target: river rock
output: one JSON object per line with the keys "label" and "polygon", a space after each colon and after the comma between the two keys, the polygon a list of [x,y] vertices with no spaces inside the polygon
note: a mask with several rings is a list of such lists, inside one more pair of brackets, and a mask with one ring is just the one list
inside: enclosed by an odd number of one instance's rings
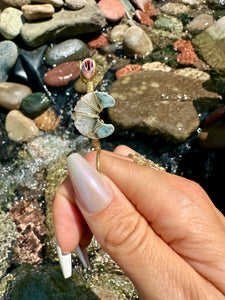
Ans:
{"label": "river rock", "polygon": [[11,110],[7,115],[6,117],[5,126],[7,132],[10,139],[16,142],[22,143],[22,142],[30,140],[32,138],[38,134],[39,130],[34,121],[23,115],[20,111],[16,110]]}
{"label": "river rock", "polygon": [[153,16],[157,15],[157,10],[153,5],[150,0],[132,0],[132,3],[138,8],[142,11],[146,13],[151,16]]}
{"label": "river rock", "polygon": [[29,46],[33,47],[37,47],[51,41],[62,38],[72,37],[83,34],[98,31],[106,25],[106,22],[104,17],[94,0],[87,0],[87,3],[85,7],[76,11],[77,10],[66,10],[62,8],[60,11],[56,12],[50,20],[46,20],[41,22],[34,21],[25,23],[21,29],[21,35],[25,43]]}
{"label": "river rock", "polygon": [[49,86],[53,87],[57,87],[66,86],[70,81],[74,80],[79,77],[80,74],[79,61],[73,61],[69,62],[63,63],[48,71],[44,76],[44,83]]}
{"label": "river rock", "polygon": [[39,3],[50,4],[54,6],[55,7],[62,7],[64,3],[63,0],[33,0],[30,2],[35,3]]}
{"label": "river rock", "polygon": [[211,15],[205,14],[200,14],[200,15],[196,17],[189,23],[187,27],[190,32],[194,34],[198,34],[210,26],[213,25],[214,21],[213,17]]}
{"label": "river rock", "polygon": [[21,84],[10,82],[1,82],[0,85],[0,106],[1,106],[9,110],[18,109],[20,108],[22,100],[27,96],[32,94],[32,91],[28,86]]}
{"label": "river rock", "polygon": [[60,122],[61,118],[61,117],[56,115],[55,111],[50,107],[49,108],[49,109],[45,111],[40,115],[35,118],[34,121],[38,128],[44,131],[51,131],[55,130],[58,126]]}
{"label": "river rock", "polygon": [[114,82],[110,90],[110,95],[114,97],[116,103],[114,107],[109,109],[109,116],[114,124],[125,129],[130,129],[144,132],[148,134],[162,136],[169,140],[177,142],[181,142],[188,138],[198,127],[200,122],[197,110],[194,107],[201,103],[205,104],[209,102],[213,105],[215,101],[220,102],[221,97],[217,94],[206,90],[202,87],[203,81],[175,74],[173,72],[155,71],[146,71],[142,70],[140,71],[123,77]]}
{"label": "river rock", "polygon": [[153,46],[152,42],[150,38],[144,31],[144,30],[137,26],[131,26],[131,27],[127,29],[124,35],[123,45],[125,54],[132,57],[144,57],[148,55],[150,55],[153,50]]}
{"label": "river rock", "polygon": [[23,23],[22,16],[21,18],[22,13],[21,10],[11,7],[7,7],[9,8],[4,9],[0,16],[0,31],[3,36],[7,39],[13,39],[17,36],[19,35],[21,27],[22,27]]}
{"label": "river rock", "polygon": [[216,72],[224,74],[225,72],[225,50],[224,52],[225,46],[225,16],[209,27],[201,33],[195,37],[192,41],[194,45],[197,49],[199,54],[207,64],[209,64]]}
{"label": "river rock", "polygon": [[177,3],[169,2],[160,7],[160,11],[166,14],[176,15],[181,14],[185,14],[191,9],[188,6],[182,3]]}
{"label": "river rock", "polygon": [[23,100],[21,104],[21,110],[23,114],[31,118],[35,118],[36,117],[46,110],[50,105],[51,103],[47,96],[44,93],[38,92],[30,95],[23,99]]}
{"label": "river rock", "polygon": [[70,9],[75,10],[80,9],[84,7],[85,7],[86,3],[86,0],[65,0],[65,5]]}
{"label": "river rock", "polygon": [[181,21],[174,17],[170,16],[166,17],[162,17],[155,21],[154,26],[155,28],[160,29],[166,30],[171,32],[173,31],[182,32],[183,30],[183,25]]}
{"label": "river rock", "polygon": [[16,7],[16,8],[20,8],[24,5],[26,4],[30,4],[31,2],[31,0],[1,0],[1,1],[9,6]]}
{"label": "river rock", "polygon": [[15,64],[18,56],[18,51],[17,47],[15,43],[11,41],[4,41],[0,42],[0,82],[3,82],[7,80],[8,79],[9,73],[12,68]]}
{"label": "river rock", "polygon": [[37,20],[51,17],[54,14],[55,10],[53,5],[49,4],[40,4],[38,5],[25,5],[21,7],[24,17],[28,20]]}
{"label": "river rock", "polygon": [[136,9],[135,14],[134,16],[137,21],[142,24],[146,25],[150,26],[148,25],[153,25],[154,23],[154,21],[150,18],[148,14],[141,11],[142,10],[137,10]]}
{"label": "river rock", "polygon": [[88,48],[85,43],[78,39],[69,39],[55,46],[47,51],[45,59],[46,64],[50,65],[51,66],[58,65],[65,62],[77,60],[82,60],[85,58],[89,57],[90,54]]}
{"label": "river rock", "polygon": [[115,22],[119,21],[125,14],[125,10],[123,5],[122,4],[119,0],[100,0],[98,4],[99,7],[105,17],[108,21]]}
{"label": "river rock", "polygon": [[112,42],[116,42],[121,43],[123,42],[125,33],[128,28],[129,28],[129,26],[125,24],[119,24],[121,25],[117,25],[113,27],[110,33],[110,39]]}

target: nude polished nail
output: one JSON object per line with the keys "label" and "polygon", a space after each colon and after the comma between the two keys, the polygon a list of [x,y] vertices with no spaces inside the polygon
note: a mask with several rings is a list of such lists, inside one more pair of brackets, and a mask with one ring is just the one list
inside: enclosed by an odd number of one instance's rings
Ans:
{"label": "nude polished nail", "polygon": [[77,153],[74,153],[67,157],[67,164],[69,173],[74,189],[77,199],[82,206],[85,210],[92,213],[97,212],[107,207],[111,201],[113,196],[112,192],[108,186],[104,182],[100,173],[91,166],[82,156]]}

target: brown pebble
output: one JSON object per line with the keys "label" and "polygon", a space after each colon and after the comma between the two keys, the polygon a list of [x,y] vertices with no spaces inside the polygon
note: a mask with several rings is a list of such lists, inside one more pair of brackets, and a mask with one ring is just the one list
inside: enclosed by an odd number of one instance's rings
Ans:
{"label": "brown pebble", "polygon": [[53,5],[49,4],[39,4],[35,5],[23,5],[21,8],[22,11],[24,16],[27,20],[37,20],[50,17],[54,14],[55,10]]}
{"label": "brown pebble", "polygon": [[109,44],[107,37],[103,36],[105,35],[101,35],[99,36],[96,38],[95,38],[88,42],[88,46],[92,48],[100,48]]}
{"label": "brown pebble", "polygon": [[136,20],[140,23],[146,25],[153,25],[154,23],[154,22],[147,13],[145,13],[140,10],[136,10],[135,12],[135,16],[134,14]]}
{"label": "brown pebble", "polygon": [[142,69],[142,66],[137,64],[129,64],[127,65],[123,68],[117,70],[115,74],[116,78],[118,79],[129,74],[136,72]]}
{"label": "brown pebble", "polygon": [[137,8],[151,16],[153,16],[157,15],[157,10],[151,2],[150,0],[132,0],[132,2]]}
{"label": "brown pebble", "polygon": [[194,53],[194,48],[190,40],[177,40],[173,45],[175,50],[182,52],[178,54],[177,57],[177,62],[184,65],[187,65],[195,63],[198,59],[198,58],[195,52]]}
{"label": "brown pebble", "polygon": [[51,131],[55,130],[58,126],[60,122],[61,118],[61,117],[56,115],[55,111],[50,106],[50,108],[40,115],[34,119],[34,121],[38,128],[44,131]]}

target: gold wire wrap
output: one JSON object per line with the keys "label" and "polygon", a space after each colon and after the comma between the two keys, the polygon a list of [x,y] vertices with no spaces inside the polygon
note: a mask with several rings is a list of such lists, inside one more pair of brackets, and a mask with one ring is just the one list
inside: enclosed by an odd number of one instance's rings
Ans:
{"label": "gold wire wrap", "polygon": [[96,159],[96,167],[98,172],[100,172],[100,156],[101,150],[100,148],[97,152]]}

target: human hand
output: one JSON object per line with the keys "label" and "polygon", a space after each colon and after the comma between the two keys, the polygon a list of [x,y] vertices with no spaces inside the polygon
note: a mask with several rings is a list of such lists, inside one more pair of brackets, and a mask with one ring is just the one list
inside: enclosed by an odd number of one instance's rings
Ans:
{"label": "human hand", "polygon": [[57,239],[63,253],[67,253],[73,251],[79,243],[81,247],[86,247],[91,240],[91,232],[106,251],[120,266],[133,283],[142,299],[197,299],[225,299],[225,218],[216,208],[202,188],[194,182],[178,176],[136,164],[126,156],[134,150],[124,146],[118,146],[113,153],[101,150],[100,160],[101,166],[101,174],[94,169],[96,165],[96,152],[90,152],[83,158],[77,154],[68,157],[68,166],[70,177],[66,178],[55,194],[53,205],[54,222]]}

